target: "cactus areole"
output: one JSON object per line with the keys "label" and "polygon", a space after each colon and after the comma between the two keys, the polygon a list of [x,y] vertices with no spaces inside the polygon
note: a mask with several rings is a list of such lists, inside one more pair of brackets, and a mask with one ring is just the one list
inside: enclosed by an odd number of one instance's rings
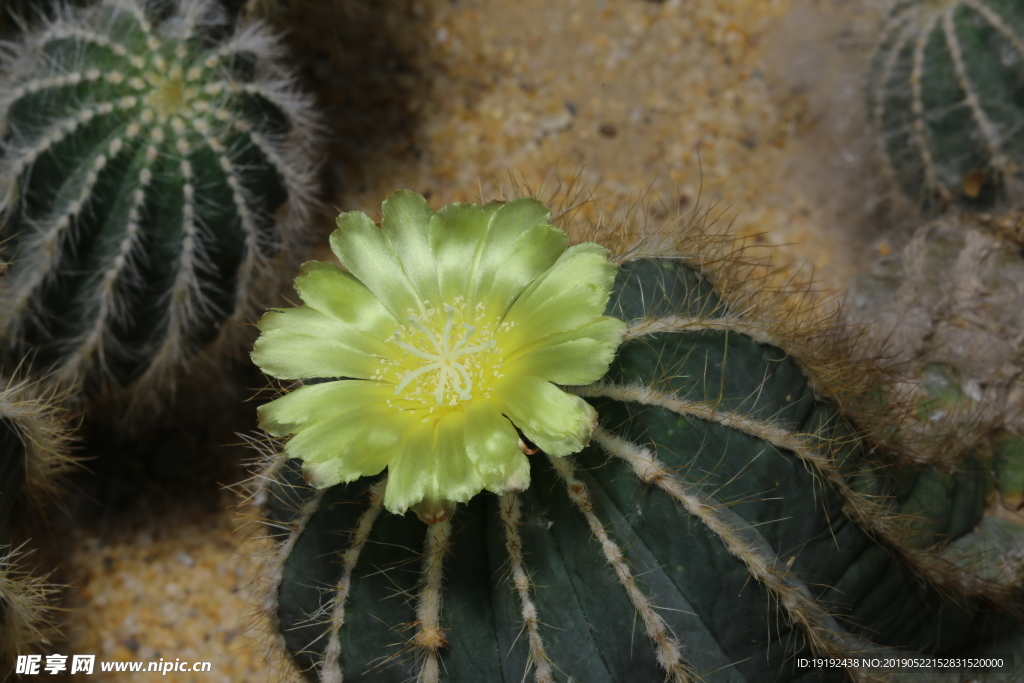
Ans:
{"label": "cactus areole", "polygon": [[83,11],[67,11],[16,46],[0,74],[0,125],[5,131],[0,163],[0,248],[9,268],[0,289],[0,331],[6,356],[17,363],[27,354],[35,365],[91,392],[167,378],[204,348],[220,342],[250,319],[264,292],[276,287],[275,264],[290,248],[289,236],[306,210],[311,184],[309,147],[310,107],[280,65],[281,49],[265,28],[250,25],[218,42],[213,38],[226,32],[215,3],[193,0],[164,4],[116,0]]}
{"label": "cactus areole", "polygon": [[325,262],[307,262],[294,284],[305,305],[264,315],[252,358],[265,372],[280,379],[341,378],[330,382],[305,386],[260,408],[260,425],[275,436],[292,436],[285,447],[291,457],[303,459],[305,475],[320,488],[389,470],[384,506],[400,514],[411,508],[428,524],[448,518],[457,502],[465,502],[484,489],[500,494],[523,491],[530,483],[527,440],[554,458],[578,452],[587,445],[597,417],[590,404],[554,385],[589,385],[606,372],[625,330],[625,323],[604,313],[616,272],[604,248],[589,242],[569,247],[566,232],[549,224],[550,215],[544,204],[529,198],[483,205],[453,203],[435,213],[418,194],[399,190],[385,201],[379,229],[364,213],[343,213],[329,244],[348,272]]}

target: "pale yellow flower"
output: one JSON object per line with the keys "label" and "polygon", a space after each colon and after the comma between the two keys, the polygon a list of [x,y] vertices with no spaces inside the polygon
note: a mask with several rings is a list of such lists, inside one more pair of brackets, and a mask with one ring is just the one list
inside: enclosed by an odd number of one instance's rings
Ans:
{"label": "pale yellow flower", "polygon": [[530,198],[484,205],[452,204],[435,213],[418,194],[401,190],[385,200],[381,228],[359,211],[342,214],[329,243],[347,271],[323,262],[308,262],[294,284],[305,305],[264,315],[252,358],[267,373],[280,379],[337,378],[329,382],[304,386],[259,408],[260,425],[274,436],[291,436],[285,447],[290,456],[303,459],[305,473],[316,486],[325,487],[389,470],[384,506],[399,514],[412,507],[425,521],[440,519],[484,489],[500,494],[527,488],[531,470],[517,431],[550,456],[563,456],[583,449],[597,418],[591,405],[554,385],[586,385],[604,376],[626,329],[622,321],[604,314],[616,272],[604,248],[590,242],[569,247],[566,232],[549,224],[550,214],[543,204]]}

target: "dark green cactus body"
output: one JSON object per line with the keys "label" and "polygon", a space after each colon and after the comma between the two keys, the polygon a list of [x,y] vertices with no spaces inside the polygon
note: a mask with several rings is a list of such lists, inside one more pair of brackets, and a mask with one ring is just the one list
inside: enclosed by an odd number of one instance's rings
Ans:
{"label": "dark green cactus body", "polygon": [[8,129],[0,169],[3,250],[11,265],[3,285],[4,309],[0,318],[8,356],[17,359],[28,353],[39,368],[52,368],[64,379],[85,383],[88,390],[127,385],[141,377],[164,379],[209,343],[221,340],[247,317],[267,286],[282,244],[291,242],[287,218],[302,210],[310,184],[306,142],[309,120],[306,102],[295,95],[277,64],[279,48],[260,28],[248,28],[218,44],[211,37],[219,28],[213,4],[185,1],[158,22],[148,6],[124,0],[58,20],[30,39],[23,53],[9,67],[0,98],[0,117]]}
{"label": "dark green cactus body", "polygon": [[1012,0],[910,0],[897,3],[888,16],[869,77],[869,112],[882,138],[882,144],[901,188],[910,198],[928,206],[936,200],[990,204],[1009,188],[1018,186],[1024,158],[1024,131],[1019,124],[1024,113],[1024,7]]}
{"label": "dark green cactus body", "polygon": [[[265,514],[280,530],[268,606],[289,652],[311,679],[326,681],[589,681],[594,682],[875,680],[866,669],[811,671],[797,667],[796,657],[924,651],[957,654],[1008,630],[1011,621],[986,605],[986,595],[1014,596],[1015,580],[987,580],[969,553],[940,556],[936,544],[968,537],[978,525],[994,483],[987,467],[967,468],[949,477],[928,470],[889,472],[827,401],[819,400],[796,361],[722,303],[708,279],[672,260],[643,260],[622,265],[609,313],[631,322],[630,331],[605,379],[578,392],[597,408],[601,420],[589,448],[564,460],[533,454],[531,486],[521,494],[477,496],[450,520],[426,527],[412,515],[401,517],[381,511],[381,479],[315,490],[304,484],[298,463],[278,459],[265,474]],[[892,514],[913,513],[913,521],[896,521]]]}

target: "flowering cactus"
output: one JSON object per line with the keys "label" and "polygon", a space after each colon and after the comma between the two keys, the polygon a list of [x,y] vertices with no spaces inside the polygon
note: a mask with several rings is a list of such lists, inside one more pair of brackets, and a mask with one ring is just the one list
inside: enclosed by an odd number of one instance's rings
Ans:
{"label": "flowering cactus", "polygon": [[[1010,552],[1021,536],[985,514],[995,484],[983,455],[951,473],[896,459],[890,466],[835,407],[854,395],[839,387],[843,368],[827,335],[818,338],[735,272],[736,254],[716,252],[696,230],[675,250],[632,248],[610,254],[586,242],[570,248],[537,201],[446,207],[433,214],[417,196],[401,192],[387,201],[381,229],[355,213],[343,215],[331,244],[352,275],[325,265],[308,266],[298,284],[305,306],[268,315],[253,358],[266,370],[283,378],[322,377],[261,409],[263,425],[288,441],[256,478],[254,497],[276,540],[266,568],[264,607],[279,642],[309,678],[322,681],[585,681],[616,682],[888,680],[889,675],[858,663],[862,655],[975,650],[1011,630],[1014,622],[998,610],[1020,601],[1023,573]],[[796,663],[814,654],[838,657],[839,668],[810,672]],[[991,572],[991,548],[1005,546],[998,572]]]}

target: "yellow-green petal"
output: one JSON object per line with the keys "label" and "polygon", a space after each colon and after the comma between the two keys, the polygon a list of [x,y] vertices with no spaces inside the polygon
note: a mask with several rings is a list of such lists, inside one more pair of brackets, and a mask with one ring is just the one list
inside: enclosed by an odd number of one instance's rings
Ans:
{"label": "yellow-green petal", "polygon": [[338,229],[330,235],[331,248],[342,264],[372,292],[397,320],[406,321],[410,309],[417,313],[422,310],[421,298],[402,266],[401,260],[393,250],[390,242],[380,229],[362,212],[354,211],[341,214],[337,220]]}
{"label": "yellow-green petal", "polygon": [[487,233],[490,215],[497,207],[485,207],[474,204],[453,203],[442,208],[431,218],[429,228],[429,242],[436,268],[440,296],[442,303],[451,303],[458,296],[467,296],[470,266],[473,262],[478,246]]}
{"label": "yellow-green petal", "polygon": [[390,243],[394,252],[399,255],[401,265],[421,300],[430,300],[435,306],[439,305],[439,292],[437,286],[437,275],[433,254],[429,245],[429,225],[434,213],[423,197],[409,190],[400,190],[391,194],[382,204],[382,215],[381,230]]}
{"label": "yellow-green petal", "polygon": [[465,445],[465,415],[458,411],[447,414],[435,423],[422,423],[408,430],[406,439],[398,448],[398,454],[388,467],[388,481],[385,493],[384,505],[388,510],[401,514],[418,503],[465,502],[484,488],[484,480],[467,457]]}
{"label": "yellow-green petal", "polygon": [[465,297],[472,302],[481,301],[492,288],[495,280],[513,254],[515,243],[521,234],[536,225],[549,223],[550,213],[541,202],[530,198],[514,199],[500,206],[490,215],[486,236],[478,245],[470,271],[469,280],[469,289]]}
{"label": "yellow-green petal", "polygon": [[328,377],[371,378],[380,366],[380,359],[371,355],[377,346],[385,348],[382,343],[306,307],[300,307],[281,311],[271,311],[264,315],[259,324],[262,333],[255,343],[251,356],[254,363],[266,373],[281,379],[299,379]]}
{"label": "yellow-green petal", "polygon": [[[303,469],[316,487],[320,488],[353,481],[364,476],[372,476],[380,473],[387,467],[402,436],[408,417],[399,414],[389,416],[378,422],[349,425],[319,423],[315,430],[318,441],[327,445],[313,457],[303,460]],[[286,445],[286,450],[291,454],[289,448],[305,431]],[[309,450],[310,441],[301,445],[304,450]]]}
{"label": "yellow-green petal", "polygon": [[380,325],[381,333],[367,332],[349,323],[326,315],[308,306],[304,305],[287,309],[273,309],[264,314],[258,324],[261,333],[275,333],[286,332],[301,335],[315,336],[337,342],[360,353],[371,355],[385,355],[395,353],[385,340],[394,328],[392,325]]}
{"label": "yellow-green petal", "polygon": [[550,455],[558,457],[581,451],[588,443],[597,419],[596,411],[579,397],[565,393],[549,382],[530,376],[505,377],[493,389],[493,393],[505,403],[505,412],[519,429],[536,445]]}
{"label": "yellow-green petal", "polygon": [[484,290],[482,284],[476,294],[478,300],[484,303],[488,310],[503,317],[512,304],[531,283],[553,266],[568,246],[568,237],[564,230],[545,224],[537,224],[522,232],[512,244],[510,252],[501,266],[496,272],[488,290]]}
{"label": "yellow-green petal", "polygon": [[357,422],[348,421],[338,418],[314,424],[306,427],[286,444],[285,450],[291,457],[303,459],[303,468],[308,471],[314,470],[323,474],[329,472],[334,483],[353,481],[361,477],[379,474],[390,464],[408,423],[409,416],[391,413],[375,421],[369,420]]}
{"label": "yellow-green petal", "polygon": [[532,283],[515,302],[505,316],[505,320],[514,322],[515,326],[505,337],[502,343],[512,350],[554,334],[572,330],[588,324],[603,313],[609,299],[617,268],[606,259],[607,250],[593,243],[582,243],[569,248],[548,271]]}
{"label": "yellow-green petal", "polygon": [[492,401],[484,399],[470,403],[466,410],[466,451],[469,458],[485,481],[485,488],[496,493],[525,490],[529,483],[529,461],[519,447],[519,436],[508,418],[502,415],[500,407]]}
{"label": "yellow-green petal", "polygon": [[260,428],[275,436],[286,436],[294,433],[305,425],[339,417],[354,421],[370,419],[380,413],[387,400],[394,395],[393,386],[370,381],[356,380],[340,380],[299,387],[289,393],[261,406],[257,410]]}
{"label": "yellow-green petal", "polygon": [[330,263],[314,261],[304,263],[293,285],[306,306],[323,314],[379,339],[389,336],[396,327],[396,320],[369,289],[353,276]]}
{"label": "yellow-green petal", "polygon": [[[535,339],[520,346],[514,351],[509,353],[509,358],[515,358],[538,349],[580,339],[591,339],[607,345],[613,349],[618,349],[629,326],[623,321],[611,316],[602,316],[589,323],[581,326]],[[507,339],[502,341],[512,347]]]}
{"label": "yellow-green petal", "polygon": [[602,341],[584,338],[553,345],[540,346],[528,352],[507,359],[503,368],[507,375],[528,375],[552,382],[565,385],[580,385],[589,384],[598,380],[606,373],[615,353],[615,347]]}

